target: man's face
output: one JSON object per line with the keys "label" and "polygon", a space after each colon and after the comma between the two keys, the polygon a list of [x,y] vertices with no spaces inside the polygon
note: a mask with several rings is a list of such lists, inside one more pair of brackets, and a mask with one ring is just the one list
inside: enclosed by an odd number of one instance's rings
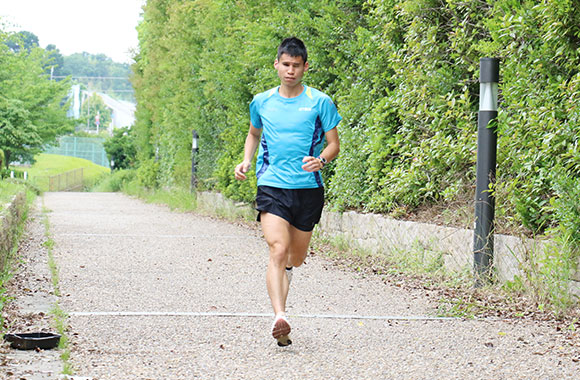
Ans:
{"label": "man's face", "polygon": [[280,58],[275,60],[274,66],[277,71],[282,84],[289,87],[294,87],[301,84],[302,78],[305,72],[308,68],[308,62],[304,62],[302,56],[292,57],[284,52]]}

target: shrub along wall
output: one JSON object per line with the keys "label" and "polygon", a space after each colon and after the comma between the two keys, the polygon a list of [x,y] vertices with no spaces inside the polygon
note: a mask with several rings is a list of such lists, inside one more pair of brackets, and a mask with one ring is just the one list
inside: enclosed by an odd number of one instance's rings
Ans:
{"label": "shrub along wall", "polygon": [[136,130],[138,145],[138,178],[144,186],[188,185],[191,161],[191,129],[196,129],[200,136],[198,173],[201,188],[219,191],[236,200],[252,200],[256,181],[234,182],[232,171],[241,158],[249,117],[248,107],[253,95],[279,84],[272,66],[278,45],[282,38],[295,34],[307,43],[311,67],[304,82],[331,95],[344,119],[339,128],[342,146],[341,156],[326,169],[328,200],[335,209],[355,209],[385,213],[398,209],[411,211],[420,206],[454,201],[472,195],[475,178],[479,59],[486,56],[501,58],[501,68],[497,187],[497,213],[505,223],[524,226],[533,234],[548,232],[558,238],[568,255],[578,255],[580,244],[580,210],[576,200],[580,197],[580,153],[578,143],[580,132],[580,10],[572,0],[364,0],[243,0],[149,0],[144,8],[144,17],[139,27],[140,48],[132,76],[138,100]]}

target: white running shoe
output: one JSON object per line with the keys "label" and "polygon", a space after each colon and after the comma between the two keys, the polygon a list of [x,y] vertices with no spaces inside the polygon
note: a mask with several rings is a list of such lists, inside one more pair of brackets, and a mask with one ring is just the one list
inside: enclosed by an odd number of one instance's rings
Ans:
{"label": "white running shoe", "polygon": [[278,346],[283,347],[290,345],[292,342],[289,337],[290,331],[291,333],[291,328],[286,317],[284,315],[280,315],[276,317],[272,326],[272,335],[277,341]]}

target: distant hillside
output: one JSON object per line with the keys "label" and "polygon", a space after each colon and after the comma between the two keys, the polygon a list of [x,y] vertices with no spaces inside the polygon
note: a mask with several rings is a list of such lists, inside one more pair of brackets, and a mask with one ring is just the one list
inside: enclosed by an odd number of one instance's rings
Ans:
{"label": "distant hillside", "polygon": [[75,83],[79,83],[85,89],[105,93],[117,99],[133,101],[134,103],[133,90],[129,78],[131,71],[129,64],[124,64],[115,62],[110,58],[103,54],[99,54],[95,55],[84,52],[63,57],[62,65],[55,70],[54,76],[72,76]]}
{"label": "distant hillside", "polygon": [[[84,90],[106,93],[119,100],[127,100],[135,103],[133,89],[129,79],[131,69],[129,64],[117,63],[104,54],[75,53],[68,56],[63,56],[55,44],[48,44],[45,50],[47,55],[46,72],[53,79],[60,80],[68,76],[73,76],[73,83],[79,83]],[[30,50],[34,48],[39,48],[38,38],[34,33],[27,31],[21,31],[16,33],[8,34],[4,43],[11,51],[16,52],[23,50]]]}

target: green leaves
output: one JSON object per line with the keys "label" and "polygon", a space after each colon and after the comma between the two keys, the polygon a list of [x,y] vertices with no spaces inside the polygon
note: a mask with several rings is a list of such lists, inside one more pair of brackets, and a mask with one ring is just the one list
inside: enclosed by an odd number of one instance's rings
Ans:
{"label": "green leaves", "polygon": [[0,146],[4,153],[6,169],[14,156],[25,154],[27,151],[32,151],[28,146],[37,147],[36,151],[38,151],[38,147],[42,142],[36,126],[31,123],[30,116],[30,112],[25,108],[25,104],[21,101],[16,99],[10,99],[0,96]]}
{"label": "green leaves", "polygon": [[[25,40],[9,38],[0,31],[0,150],[4,151],[5,158],[4,163],[6,167],[13,161],[20,160],[24,161],[31,160],[34,155],[42,150],[43,145],[53,143],[58,135],[72,129],[72,125],[66,118],[65,99],[70,87],[68,81],[56,82],[50,80],[46,73],[46,64],[48,60],[49,53],[35,46],[34,41],[15,45],[11,42]],[[32,37],[24,32],[23,36]]]}
{"label": "green leaves", "polygon": [[248,105],[253,95],[279,84],[272,66],[279,40],[292,34],[303,38],[308,45],[311,68],[305,77],[305,82],[330,94],[344,119],[339,127],[341,154],[326,171],[327,197],[336,209],[353,208],[385,213],[472,198],[476,159],[479,59],[486,56],[500,58],[500,110],[498,118],[498,169],[495,193],[500,223],[524,224],[529,231],[540,232],[563,223],[565,206],[550,199],[561,199],[553,169],[560,166],[565,176],[578,180],[580,173],[579,143],[580,127],[580,12],[571,0],[560,1],[368,0],[262,1],[148,0],[143,21],[139,27],[140,51],[133,69],[138,101],[135,135],[139,160],[146,168],[148,183],[188,184],[191,159],[191,129],[196,129],[199,135],[198,173],[201,187],[219,190],[234,199],[252,201],[256,181],[236,182],[232,176],[233,168],[241,159],[248,123]]}
{"label": "green leaves", "polygon": [[[82,123],[85,123],[85,119],[87,125],[86,129],[89,130],[94,131],[107,129],[107,127],[111,121],[112,117],[111,109],[106,106],[102,98],[98,94],[94,93],[82,104],[80,119]],[[99,121],[97,124],[97,118]]]}
{"label": "green leaves", "polygon": [[134,142],[133,132],[127,127],[122,128],[118,128],[114,130],[113,136],[106,140],[104,144],[104,148],[110,161],[114,161],[112,166],[114,170],[125,169],[131,168],[133,166],[136,154],[135,141]]}

